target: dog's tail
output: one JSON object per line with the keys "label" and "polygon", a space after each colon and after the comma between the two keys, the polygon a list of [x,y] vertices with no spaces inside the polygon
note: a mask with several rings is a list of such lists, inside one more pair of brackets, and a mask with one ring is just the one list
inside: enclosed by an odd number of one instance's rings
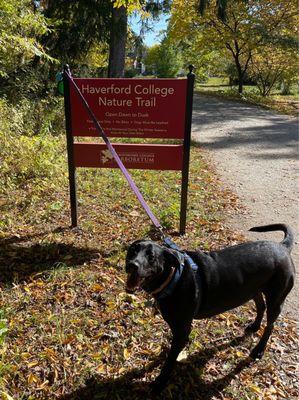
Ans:
{"label": "dog's tail", "polygon": [[283,231],[285,235],[284,239],[281,243],[291,252],[294,242],[294,235],[291,228],[288,225],[284,224],[271,224],[273,225],[260,226],[251,228],[250,231],[258,232],[279,231]]}

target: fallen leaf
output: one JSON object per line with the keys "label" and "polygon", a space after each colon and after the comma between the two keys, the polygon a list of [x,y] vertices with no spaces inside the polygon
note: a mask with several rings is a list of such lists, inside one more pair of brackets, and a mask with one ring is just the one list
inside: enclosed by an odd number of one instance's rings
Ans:
{"label": "fallen leaf", "polygon": [[124,358],[126,360],[130,358],[131,353],[126,347],[123,352]]}
{"label": "fallen leaf", "polygon": [[37,376],[31,373],[30,373],[27,378],[27,381],[29,385],[34,384],[32,383],[37,383],[39,380]]}
{"label": "fallen leaf", "polygon": [[188,356],[188,354],[186,350],[182,350],[179,354],[177,358],[177,361],[180,361],[178,362],[186,360]]}
{"label": "fallen leaf", "polygon": [[35,361],[31,361],[33,362],[28,363],[28,368],[31,368],[37,365],[38,365],[38,361],[36,359]]}
{"label": "fallen leaf", "polygon": [[8,393],[4,392],[1,392],[1,400],[14,400],[13,397],[11,397]]}

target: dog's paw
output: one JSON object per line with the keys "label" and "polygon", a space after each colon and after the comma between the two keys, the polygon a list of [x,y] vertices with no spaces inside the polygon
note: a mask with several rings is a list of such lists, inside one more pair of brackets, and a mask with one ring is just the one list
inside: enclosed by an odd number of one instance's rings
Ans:
{"label": "dog's paw", "polygon": [[245,329],[245,333],[248,333],[249,334],[257,332],[260,328],[260,325],[255,323],[256,322],[253,322],[249,324]]}
{"label": "dog's paw", "polygon": [[252,351],[251,350],[250,357],[255,360],[256,359],[261,359],[263,357],[264,351],[259,349],[259,348],[255,347]]}

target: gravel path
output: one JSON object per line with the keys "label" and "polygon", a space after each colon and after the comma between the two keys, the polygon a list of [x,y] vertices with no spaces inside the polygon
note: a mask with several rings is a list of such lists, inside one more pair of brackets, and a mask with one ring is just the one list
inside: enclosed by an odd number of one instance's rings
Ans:
{"label": "gravel path", "polygon": [[298,201],[299,197],[298,165],[298,122],[296,118],[278,114],[258,107],[241,103],[214,98],[209,96],[195,95],[193,117],[193,139],[209,150],[220,176],[226,185],[230,187],[239,197],[246,208],[246,212],[229,218],[228,223],[235,229],[243,233],[250,240],[260,239],[281,240],[283,236],[279,233],[252,233],[247,231],[250,227],[280,222],[287,223],[292,227],[296,237],[296,242],[292,254],[295,265],[297,269],[296,284],[286,301],[283,314],[293,319],[299,320],[299,222]]}

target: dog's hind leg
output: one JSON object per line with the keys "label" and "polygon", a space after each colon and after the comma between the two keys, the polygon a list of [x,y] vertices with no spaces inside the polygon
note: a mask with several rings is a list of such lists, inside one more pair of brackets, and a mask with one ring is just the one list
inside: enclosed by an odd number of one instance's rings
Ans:
{"label": "dog's hind leg", "polygon": [[280,313],[282,308],[282,304],[279,304],[274,308],[270,310],[271,311],[267,313],[267,324],[260,340],[256,346],[253,349],[250,354],[250,357],[254,359],[258,359],[262,358],[263,355],[269,338],[273,330],[275,320],[276,320]]}
{"label": "dog's hind leg", "polygon": [[254,321],[248,325],[245,329],[245,332],[249,332],[247,333],[253,332],[257,332],[259,329],[260,328],[263,317],[266,307],[264,299],[262,293],[260,292],[257,296],[252,299],[254,300],[256,307],[257,315]]}
{"label": "dog's hind leg", "polygon": [[[284,281],[278,281],[269,289],[265,290],[265,295],[267,307],[267,324],[265,328],[264,332],[260,340],[250,353],[250,357],[254,359],[258,358],[262,358],[268,341],[271,334],[273,330],[274,323],[280,314],[283,306],[284,301],[287,295],[293,286],[293,277],[287,283],[284,288],[284,290],[281,290],[281,283]],[[280,285],[280,290],[278,289]],[[278,295],[280,291],[280,296]]]}

